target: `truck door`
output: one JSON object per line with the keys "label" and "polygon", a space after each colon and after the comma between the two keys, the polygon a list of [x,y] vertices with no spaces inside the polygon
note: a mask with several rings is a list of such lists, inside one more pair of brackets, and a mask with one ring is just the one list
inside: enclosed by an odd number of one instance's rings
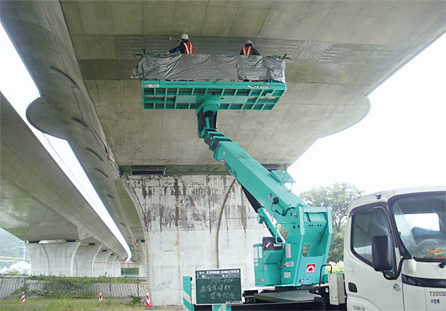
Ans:
{"label": "truck door", "polygon": [[351,211],[347,225],[344,248],[344,262],[345,284],[347,296],[347,309],[356,311],[375,310],[403,310],[403,296],[400,278],[396,280],[387,280],[381,272],[376,272],[372,266],[372,239],[376,236],[387,236],[391,237],[393,253],[393,270],[397,270],[395,254],[398,254],[392,234],[389,218],[387,212],[384,207],[378,206],[368,206],[364,207],[359,207]]}
{"label": "truck door", "polygon": [[403,263],[401,275],[403,284],[404,304],[406,310],[446,310],[446,214],[446,195],[442,193],[418,193],[413,195],[400,196],[391,202],[391,209],[394,215],[396,227],[401,241],[411,258]]}

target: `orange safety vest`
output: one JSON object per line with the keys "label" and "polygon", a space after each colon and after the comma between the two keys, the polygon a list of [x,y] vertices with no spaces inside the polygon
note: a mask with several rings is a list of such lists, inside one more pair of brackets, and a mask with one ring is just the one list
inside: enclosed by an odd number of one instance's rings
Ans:
{"label": "orange safety vest", "polygon": [[241,50],[243,51],[243,55],[252,55],[252,46],[246,46]]}
{"label": "orange safety vest", "polygon": [[189,42],[183,42],[184,48],[185,46],[185,50],[184,54],[194,54],[193,49],[193,47],[191,43]]}

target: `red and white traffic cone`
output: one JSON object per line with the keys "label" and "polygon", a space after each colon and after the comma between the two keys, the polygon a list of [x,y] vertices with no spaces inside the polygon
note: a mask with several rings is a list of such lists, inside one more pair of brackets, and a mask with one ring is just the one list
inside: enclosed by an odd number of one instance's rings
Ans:
{"label": "red and white traffic cone", "polygon": [[145,307],[152,307],[151,300],[148,293],[146,295],[145,303]]}
{"label": "red and white traffic cone", "polygon": [[26,301],[25,296],[25,292],[22,292],[21,301],[23,303]]}
{"label": "red and white traffic cone", "polygon": [[99,296],[99,302],[102,302],[103,298],[102,293],[100,293]]}

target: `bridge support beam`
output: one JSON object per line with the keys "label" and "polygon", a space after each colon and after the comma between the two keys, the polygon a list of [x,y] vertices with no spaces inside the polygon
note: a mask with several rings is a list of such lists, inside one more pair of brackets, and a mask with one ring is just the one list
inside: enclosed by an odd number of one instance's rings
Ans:
{"label": "bridge support beam", "polygon": [[76,252],[80,245],[80,242],[47,243],[31,243],[27,242],[26,246],[31,259],[31,274],[36,275],[70,276],[74,276],[74,259]]}
{"label": "bridge support beam", "polygon": [[93,277],[93,265],[96,257],[102,247],[101,245],[80,245],[76,253],[75,258],[75,275],[78,276]]}
{"label": "bridge support beam", "polygon": [[242,274],[242,284],[247,287],[254,287],[254,275],[252,245],[260,242],[263,236],[269,236],[267,229],[256,222],[257,215],[250,206],[238,184],[232,176],[225,175],[191,176],[129,176],[123,181],[127,183],[143,224],[147,261],[147,275],[150,294],[154,302],[161,305],[182,304],[182,275],[195,275],[195,270],[212,269],[241,268]]}

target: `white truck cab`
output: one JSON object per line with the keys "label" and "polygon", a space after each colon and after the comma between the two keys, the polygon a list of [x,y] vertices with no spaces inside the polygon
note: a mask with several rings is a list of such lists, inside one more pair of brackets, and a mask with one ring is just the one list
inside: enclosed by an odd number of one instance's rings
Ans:
{"label": "white truck cab", "polygon": [[356,311],[379,310],[446,310],[446,187],[424,188],[396,190],[381,192],[365,196],[352,203],[345,232],[344,259],[345,288],[347,296],[347,309]]}

